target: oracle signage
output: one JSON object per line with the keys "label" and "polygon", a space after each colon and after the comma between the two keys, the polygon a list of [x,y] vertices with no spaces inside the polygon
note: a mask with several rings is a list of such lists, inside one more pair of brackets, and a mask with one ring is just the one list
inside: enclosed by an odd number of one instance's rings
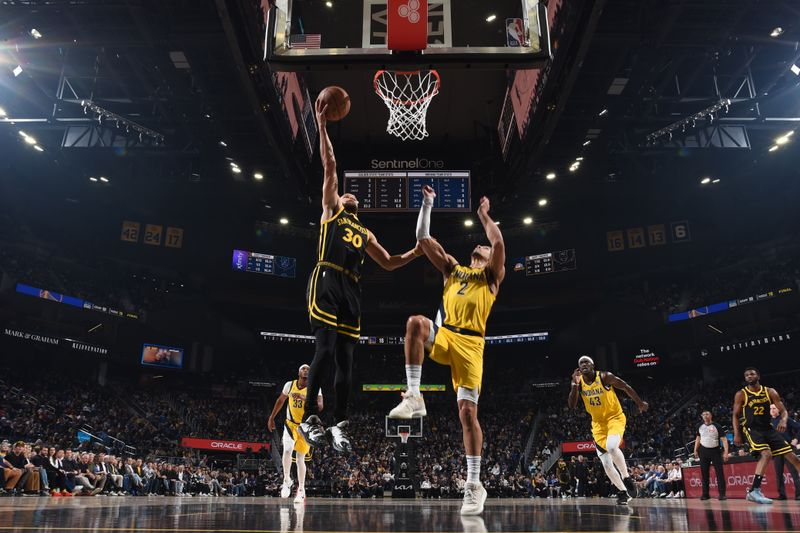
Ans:
{"label": "oracle signage", "polygon": [[[726,495],[730,498],[745,498],[747,490],[753,482],[757,461],[748,461],[746,462],[728,463],[724,465],[724,474],[726,478]],[[682,470],[686,493],[688,498],[699,498],[702,494],[702,479],[699,465],[691,467],[683,467]],[[777,485],[775,481],[774,469],[770,466],[764,476],[761,486],[764,495],[771,498],[778,498]],[[794,494],[793,479],[788,472],[784,470],[784,478],[787,494]],[[717,481],[713,471],[710,476],[710,496],[717,496]]]}
{"label": "oracle signage", "polygon": [[252,442],[233,441],[210,439],[203,439],[187,437],[181,438],[181,447],[217,451],[223,451],[239,453],[245,453],[249,450],[253,452],[259,452],[262,450],[269,450],[269,444]]}
{"label": "oracle signage", "polygon": [[[562,453],[579,453],[596,452],[597,448],[595,442],[591,441],[578,441],[576,442],[563,442],[561,445]],[[620,448],[624,448],[624,442],[620,443]]]}

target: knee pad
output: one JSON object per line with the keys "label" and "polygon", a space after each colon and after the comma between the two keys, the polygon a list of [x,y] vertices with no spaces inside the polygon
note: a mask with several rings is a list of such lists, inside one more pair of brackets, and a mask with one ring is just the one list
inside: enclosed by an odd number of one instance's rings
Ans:
{"label": "knee pad", "polygon": [[608,435],[606,443],[606,449],[608,452],[612,452],[620,448],[621,439],[621,435]]}
{"label": "knee pad", "polygon": [[479,393],[478,389],[472,389],[463,387],[459,387],[457,393],[457,401],[466,400],[471,402],[477,405],[478,403]]}

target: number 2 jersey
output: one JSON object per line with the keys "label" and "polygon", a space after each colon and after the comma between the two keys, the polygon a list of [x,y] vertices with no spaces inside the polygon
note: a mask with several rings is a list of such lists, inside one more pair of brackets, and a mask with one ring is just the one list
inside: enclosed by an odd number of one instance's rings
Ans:
{"label": "number 2 jersey", "polygon": [[456,265],[445,282],[442,303],[435,323],[439,326],[444,326],[458,333],[464,333],[481,337],[485,337],[486,324],[496,297],[490,290],[486,268],[474,268]]}
{"label": "number 2 jersey", "polygon": [[356,215],[349,213],[342,207],[333,217],[321,223],[317,254],[317,263],[310,276],[307,292],[307,303],[311,327],[315,330],[321,327],[335,329],[338,333],[356,339],[360,337],[360,304],[361,294],[360,287],[361,269],[365,259],[369,236],[369,232],[361,223]]}

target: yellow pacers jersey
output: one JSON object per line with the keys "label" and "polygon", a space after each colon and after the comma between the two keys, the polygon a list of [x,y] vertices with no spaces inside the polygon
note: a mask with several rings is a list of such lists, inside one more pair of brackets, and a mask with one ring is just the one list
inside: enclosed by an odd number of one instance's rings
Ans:
{"label": "yellow pacers jersey", "polygon": [[306,397],[306,388],[299,388],[297,381],[293,379],[288,397],[286,417],[288,421],[294,422],[294,424],[298,424],[302,422],[304,413],[304,408]]}
{"label": "yellow pacers jersey", "polygon": [[586,384],[582,377],[581,382],[581,394],[586,410],[591,415],[593,423],[601,423],[620,416],[624,416],[621,406],[621,404],[613,387],[606,387],[601,381],[600,376],[600,372],[598,371],[593,382]]}
{"label": "yellow pacers jersey", "polygon": [[485,268],[474,268],[457,265],[446,280],[443,293],[443,300],[437,318],[437,325],[447,325],[455,328],[477,333],[485,337],[486,324],[496,296],[490,291]]}

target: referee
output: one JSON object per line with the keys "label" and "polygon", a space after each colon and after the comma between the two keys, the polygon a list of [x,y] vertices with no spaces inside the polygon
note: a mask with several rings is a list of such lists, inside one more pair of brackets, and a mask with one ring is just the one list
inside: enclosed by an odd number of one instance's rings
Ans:
{"label": "referee", "polygon": [[723,467],[723,461],[727,462],[729,455],[728,442],[721,427],[712,420],[712,414],[705,410],[702,414],[703,423],[698,429],[695,442],[694,455],[700,460],[702,483],[702,493],[701,500],[709,500],[710,470],[710,465],[714,464],[720,500],[726,500],[726,480]]}

